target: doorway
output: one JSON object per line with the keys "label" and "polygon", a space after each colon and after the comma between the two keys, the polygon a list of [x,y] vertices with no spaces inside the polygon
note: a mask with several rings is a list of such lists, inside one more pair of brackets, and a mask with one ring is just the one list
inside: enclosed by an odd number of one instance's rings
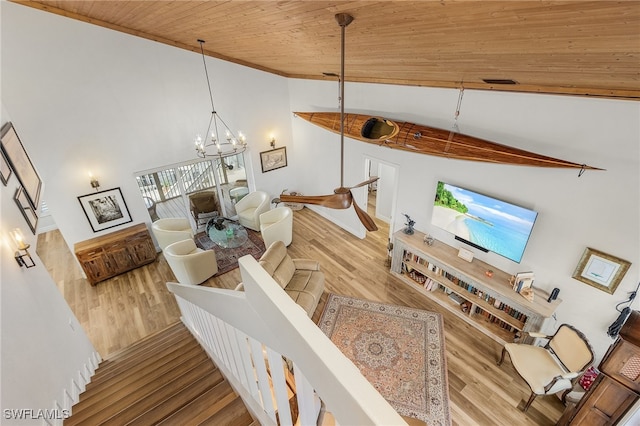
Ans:
{"label": "doorway", "polygon": [[399,166],[394,164],[371,157],[365,157],[365,168],[368,177],[379,177],[377,181],[369,185],[368,207],[373,204],[370,214],[389,225],[389,239],[391,239],[393,231],[393,227],[394,213],[396,209],[397,190],[399,171]]}

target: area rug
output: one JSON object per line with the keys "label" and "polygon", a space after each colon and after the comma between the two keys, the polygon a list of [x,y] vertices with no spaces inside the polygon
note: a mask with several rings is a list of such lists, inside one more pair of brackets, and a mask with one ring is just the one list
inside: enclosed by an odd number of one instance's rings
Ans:
{"label": "area rug", "polygon": [[250,229],[246,229],[248,235],[248,239],[242,246],[235,248],[222,248],[213,242],[205,232],[198,233],[194,236],[194,240],[197,246],[204,250],[214,250],[216,255],[218,270],[214,277],[230,271],[238,267],[238,259],[246,255],[252,255],[255,259],[259,259],[265,251],[265,245],[259,233]]}
{"label": "area rug", "polygon": [[389,305],[348,297],[329,294],[319,325],[322,330],[345,355],[359,368],[362,373],[399,414],[423,420],[430,426],[451,426],[443,325],[441,314],[400,306]]}

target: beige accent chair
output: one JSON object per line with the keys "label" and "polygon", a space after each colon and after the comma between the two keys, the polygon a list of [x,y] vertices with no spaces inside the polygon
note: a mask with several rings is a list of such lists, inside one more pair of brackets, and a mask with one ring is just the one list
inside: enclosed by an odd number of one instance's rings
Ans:
{"label": "beige accent chair", "polygon": [[193,238],[193,232],[189,220],[185,218],[163,218],[152,223],[152,230],[161,249],[164,250],[169,245],[175,242]]}
{"label": "beige accent chair", "polygon": [[203,250],[197,247],[195,243],[192,239],[185,240],[173,243],[166,247],[163,253],[170,267],[179,283],[190,285],[198,285],[217,273],[218,269],[216,256],[214,250]]}
{"label": "beige accent chair", "polygon": [[[298,305],[302,307],[310,318],[313,316],[322,295],[324,288],[324,274],[320,269],[319,261],[308,259],[293,259],[288,255],[286,247],[282,241],[276,241],[268,248],[258,262]],[[243,283],[236,286],[236,290],[243,290]]]}
{"label": "beige accent chair", "polygon": [[197,225],[200,226],[204,223],[216,213],[219,213],[219,204],[217,201],[217,196],[215,191],[201,191],[189,195],[190,209],[192,215]]}
{"label": "beige accent chair", "polygon": [[266,247],[270,247],[275,241],[282,241],[286,247],[292,243],[293,212],[291,208],[287,207],[278,207],[261,214],[259,218],[260,224],[260,231]]}
{"label": "beige accent chair", "polygon": [[238,201],[235,206],[236,211],[238,216],[238,220],[242,226],[249,228],[255,231],[260,231],[260,222],[259,218],[261,214],[269,210],[270,204],[269,196],[266,192],[260,191],[256,191],[248,194]]}
{"label": "beige accent chair", "polygon": [[553,336],[549,336],[539,333],[529,332],[530,337],[548,339],[546,345],[542,347],[524,344],[512,343],[505,344],[498,365],[502,364],[506,353],[509,354],[512,364],[518,373],[525,381],[531,389],[531,394],[522,411],[527,411],[534,399],[539,395],[548,395],[572,388],[575,382],[594,360],[594,354],[584,334],[568,324],[562,324]]}

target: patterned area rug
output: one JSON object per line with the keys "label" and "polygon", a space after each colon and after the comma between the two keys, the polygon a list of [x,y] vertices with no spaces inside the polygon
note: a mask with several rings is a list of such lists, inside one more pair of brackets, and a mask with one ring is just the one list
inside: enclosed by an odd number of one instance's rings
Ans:
{"label": "patterned area rug", "polygon": [[405,307],[390,305],[330,294],[318,326],[359,369],[389,403],[402,415],[423,420],[430,426],[451,426],[449,404],[444,334],[441,314]]}
{"label": "patterned area rug", "polygon": [[214,277],[230,271],[238,267],[238,259],[246,255],[252,255],[255,259],[259,259],[265,251],[265,245],[259,233],[250,229],[246,229],[248,237],[247,241],[241,246],[236,248],[222,248],[213,242],[205,232],[199,232],[194,236],[194,240],[197,246],[205,250],[215,250],[218,266],[218,271]]}

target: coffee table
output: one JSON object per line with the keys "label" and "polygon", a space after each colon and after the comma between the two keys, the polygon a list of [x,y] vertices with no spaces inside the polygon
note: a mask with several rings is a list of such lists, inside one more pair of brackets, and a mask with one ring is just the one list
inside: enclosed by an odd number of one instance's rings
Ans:
{"label": "coffee table", "polygon": [[242,246],[248,239],[248,235],[246,229],[236,221],[223,217],[214,217],[207,222],[206,229],[207,234],[212,241],[222,248],[234,248]]}

